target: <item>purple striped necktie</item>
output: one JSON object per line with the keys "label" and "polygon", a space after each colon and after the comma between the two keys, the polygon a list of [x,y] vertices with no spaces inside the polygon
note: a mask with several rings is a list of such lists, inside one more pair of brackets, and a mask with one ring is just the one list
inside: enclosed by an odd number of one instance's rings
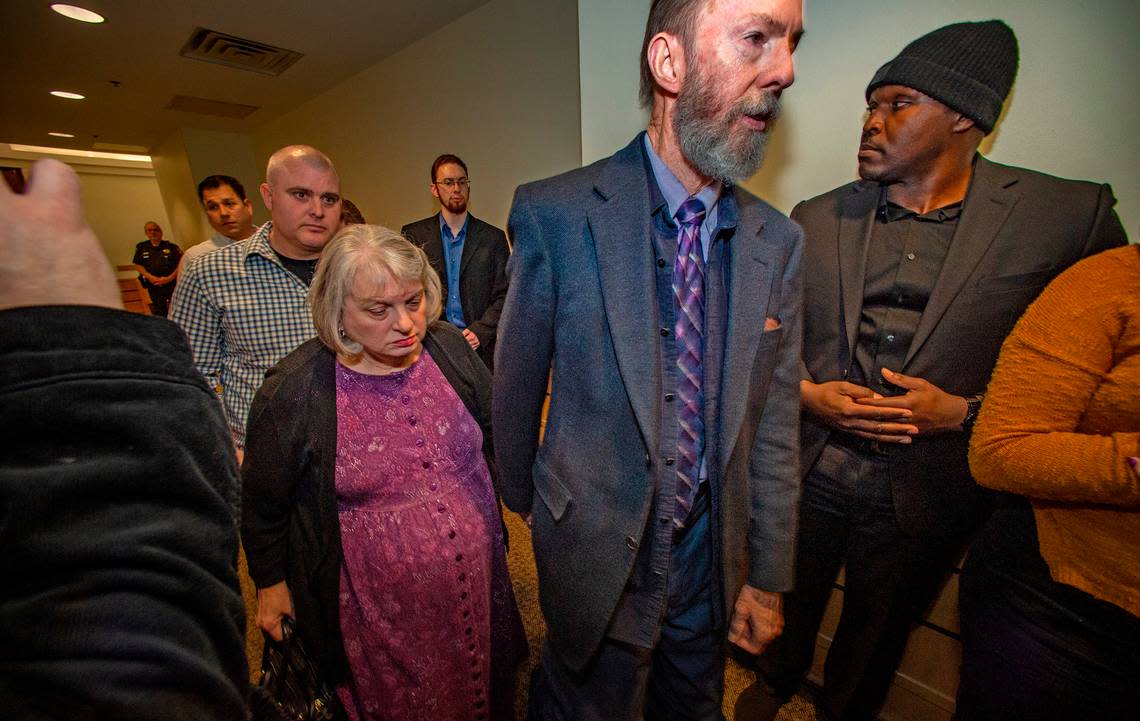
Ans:
{"label": "purple striped necktie", "polygon": [[698,475],[704,447],[703,340],[705,312],[704,265],[700,231],[706,212],[703,202],[691,196],[680,207],[676,215],[679,228],[677,254],[673,271],[672,284],[676,317],[675,324],[678,376],[677,396],[680,403],[678,411],[678,448],[676,505],[673,519],[675,526],[683,528],[691,511],[698,483]]}

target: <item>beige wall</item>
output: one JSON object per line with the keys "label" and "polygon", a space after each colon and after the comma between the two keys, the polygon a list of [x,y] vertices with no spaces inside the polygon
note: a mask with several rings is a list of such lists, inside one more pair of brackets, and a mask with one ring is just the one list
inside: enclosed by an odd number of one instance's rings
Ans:
{"label": "beige wall", "polygon": [[[1015,29],[1021,45],[1021,68],[1005,117],[983,147],[993,160],[1030,167],[1061,176],[1111,182],[1119,200],[1118,210],[1132,241],[1140,240],[1140,96],[1135,69],[1140,66],[1140,48],[1134,33],[1140,22],[1140,6],[1128,0],[1076,3],[1065,0],[960,0],[952,4],[933,0],[805,0],[806,36],[796,56],[798,81],[785,95],[785,114],[775,131],[766,167],[746,186],[787,212],[798,200],[819,194],[855,177],[855,156],[864,105],[863,89],[875,70],[911,40],[945,23],[1002,17]],[[602,0],[580,0],[580,45],[583,58],[583,113],[588,107],[593,120],[583,123],[583,149],[611,147],[640,128],[643,117],[636,112],[637,63],[648,0],[613,3]],[[598,88],[602,97],[592,98],[588,88]],[[614,93],[607,106],[604,94]],[[643,12],[632,12],[635,3]]]}
{"label": "beige wall", "polygon": [[634,134],[645,127],[649,114],[638,106],[640,48],[650,0],[578,0],[579,26],[580,84],[582,127],[582,164],[588,164],[608,156],[629,142]]}
{"label": "beige wall", "polygon": [[259,165],[277,148],[290,143],[310,143],[329,154],[340,171],[343,193],[360,207],[368,221],[397,227],[437,211],[428,189],[430,164],[439,153],[454,152],[467,161],[472,181],[472,213],[503,227],[516,185],[577,166],[581,161],[578,86],[577,6],[575,0],[493,0],[280,118],[266,124],[254,133]]}
{"label": "beige wall", "polygon": [[153,173],[149,172],[134,175],[112,174],[96,168],[73,166],[77,171],[83,187],[83,197],[88,220],[104,248],[112,265],[127,264],[131,262],[136,244],[146,239],[143,229],[145,223],[152,220],[164,228],[164,236],[185,248],[186,244],[173,235]]}
{"label": "beige wall", "polygon": [[154,171],[171,226],[166,229],[167,236],[175,239],[185,249],[208,238],[213,233],[197,200],[196,185],[182,130],[177,130],[157,146],[151,154]]}
{"label": "beige wall", "polygon": [[[256,163],[253,139],[249,134],[183,128],[182,136],[193,179],[193,189],[196,198],[197,183],[207,176],[215,174],[229,175],[241,182],[254,208],[254,221],[257,225],[267,220],[268,216],[258,190],[259,185],[264,179],[264,165]],[[208,233],[212,235],[212,229],[207,228]]]}
{"label": "beige wall", "polygon": [[154,173],[149,163],[81,158],[14,151],[8,150],[6,145],[0,145],[0,165],[22,167],[26,178],[33,162],[40,157],[51,157],[66,163],[76,172],[81,182],[85,212],[89,222],[113,265],[131,263],[136,243],[146,240],[143,230],[144,223],[152,220],[159,223],[164,229],[167,238],[174,238]]}

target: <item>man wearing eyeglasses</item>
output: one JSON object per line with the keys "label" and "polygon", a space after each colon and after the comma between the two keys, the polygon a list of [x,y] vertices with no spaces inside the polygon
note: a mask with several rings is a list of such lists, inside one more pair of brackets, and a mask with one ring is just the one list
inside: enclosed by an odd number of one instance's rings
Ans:
{"label": "man wearing eyeglasses", "polygon": [[442,282],[444,313],[446,320],[461,329],[465,338],[489,368],[493,367],[494,346],[499,319],[508,289],[506,266],[510,250],[503,231],[470,215],[468,208],[470,185],[466,163],[457,156],[444,153],[432,163],[430,191],[441,205],[440,213],[404,226],[401,231],[408,239],[423,249]]}

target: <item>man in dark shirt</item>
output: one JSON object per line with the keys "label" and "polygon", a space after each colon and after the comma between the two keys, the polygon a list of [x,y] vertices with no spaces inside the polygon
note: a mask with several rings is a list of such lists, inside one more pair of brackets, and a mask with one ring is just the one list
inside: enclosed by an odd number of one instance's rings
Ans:
{"label": "man in dark shirt", "polygon": [[800,204],[791,215],[805,231],[804,333],[802,399],[801,471],[804,475],[794,592],[785,595],[785,633],[758,659],[759,679],[737,702],[737,719],[771,719],[796,689],[812,661],[819,626],[841,564],[845,567],[843,609],[825,666],[822,706],[829,719],[873,719],[881,705],[906,645],[912,621],[926,609],[984,509],[967,465],[968,434],[1003,340],[1025,308],[1052,277],[1082,257],[1125,242],[1108,186],[1063,180],[1032,171],[994,164],[976,153],[981,139],[993,129],[1018,68],[1018,49],[1014,33],[1001,21],[947,25],[913,42],[877,72],[866,90],[868,109],[858,154],[860,180]]}
{"label": "man in dark shirt", "polygon": [[140,274],[140,279],[150,295],[152,314],[166,317],[169,303],[175,287],[182,250],[175,244],[169,241],[163,240],[163,230],[155,221],[149,221],[143,226],[147,239],[137,244],[132,262]]}

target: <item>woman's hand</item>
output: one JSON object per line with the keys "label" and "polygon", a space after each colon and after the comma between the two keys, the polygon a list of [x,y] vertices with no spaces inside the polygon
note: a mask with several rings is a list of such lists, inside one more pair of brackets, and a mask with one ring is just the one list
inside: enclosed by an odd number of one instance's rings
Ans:
{"label": "woman's hand", "polygon": [[257,622],[259,627],[274,640],[282,641],[282,620],[284,616],[295,617],[290,593],[284,580],[275,585],[257,590],[258,599]]}

